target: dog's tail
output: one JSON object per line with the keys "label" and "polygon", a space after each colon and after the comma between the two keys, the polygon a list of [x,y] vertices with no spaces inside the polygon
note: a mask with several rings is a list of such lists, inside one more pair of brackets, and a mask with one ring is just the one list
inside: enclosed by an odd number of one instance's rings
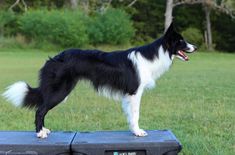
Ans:
{"label": "dog's tail", "polygon": [[40,90],[37,88],[32,88],[26,83],[22,81],[20,81],[13,84],[6,88],[6,90],[2,95],[6,100],[10,102],[17,107],[27,107],[31,108],[38,107],[41,103],[42,105],[43,99]]}

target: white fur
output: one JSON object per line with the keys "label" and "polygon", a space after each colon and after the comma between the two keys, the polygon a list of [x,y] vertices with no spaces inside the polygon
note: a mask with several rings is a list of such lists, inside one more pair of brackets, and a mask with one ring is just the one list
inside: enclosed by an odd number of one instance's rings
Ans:
{"label": "white fur", "polygon": [[47,135],[45,131],[44,130],[40,130],[37,134],[37,137],[40,138],[47,138]]}
{"label": "white fur", "polygon": [[153,61],[150,61],[145,58],[141,55],[141,53],[133,51],[128,56],[128,58],[132,61],[136,68],[140,79],[140,84],[137,91],[135,95],[127,95],[123,98],[122,102],[122,106],[124,111],[127,116],[127,119],[129,123],[130,130],[137,136],[146,136],[147,134],[144,130],[139,128],[139,123],[138,125],[140,108],[141,98],[142,94],[145,88],[151,88],[155,86],[155,80],[157,79],[165,72],[169,69],[172,63],[173,57],[171,59],[168,52],[166,50],[166,53],[161,45],[159,49],[158,57],[155,57]]}
{"label": "white fur", "polygon": [[127,117],[127,122],[128,120],[130,130],[132,131],[134,135],[139,136],[147,136],[147,134],[144,130],[139,128],[139,123],[138,125],[139,117],[140,107],[142,92],[143,94],[143,88],[140,88],[136,91],[138,92],[134,95],[127,95],[123,98],[122,105],[124,111]]}
{"label": "white fur", "polygon": [[187,43],[186,46],[190,49],[186,51],[189,52],[190,52],[190,53],[194,51],[195,51],[195,46],[191,45],[193,44]]}
{"label": "white fur", "polygon": [[1,95],[5,98],[12,103],[17,107],[19,107],[23,105],[23,102],[26,95],[28,91],[28,87],[26,83],[22,81],[18,81],[20,82],[17,82],[13,84],[6,88],[8,89]]}
{"label": "white fur", "polygon": [[51,132],[50,130],[44,127],[42,127],[42,131],[41,129],[37,134],[37,137],[40,138],[47,138],[48,136]]}
{"label": "white fur", "polygon": [[[145,58],[138,52],[136,52],[134,51],[129,54],[128,57],[133,63],[137,70],[138,74],[140,78],[140,87],[147,88],[153,88],[155,85],[155,80],[161,76],[165,71],[167,71],[172,63],[172,59],[169,56],[168,52],[164,52],[164,50],[162,46],[159,49],[159,55],[157,59],[157,57],[152,61],[150,61]],[[106,96],[104,97],[112,98],[116,100],[120,100],[124,95],[123,94],[108,87],[104,86],[99,88],[98,89],[99,94]]]}
{"label": "white fur", "polygon": [[124,94],[119,91],[114,90],[107,86],[102,86],[104,87],[99,87],[98,90],[98,94],[101,95],[102,95],[110,99],[113,99],[118,101],[119,100],[122,98],[123,98]]}
{"label": "white fur", "polygon": [[138,72],[138,74],[140,78],[140,85],[145,88],[153,88],[155,85],[155,80],[159,78],[164,72],[168,70],[172,63],[172,59],[169,57],[169,53],[168,52],[164,52],[164,50],[162,46],[160,46],[158,56],[152,61],[150,61],[145,58],[138,52],[137,53],[134,51],[128,55],[128,57],[133,63],[135,65]]}
{"label": "white fur", "polygon": [[48,134],[52,133],[51,132],[50,130],[44,127],[41,129]]}

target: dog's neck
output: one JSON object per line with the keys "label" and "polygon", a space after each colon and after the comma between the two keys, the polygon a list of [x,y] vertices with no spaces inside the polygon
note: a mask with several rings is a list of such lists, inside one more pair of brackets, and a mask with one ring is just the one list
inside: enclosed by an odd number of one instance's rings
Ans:
{"label": "dog's neck", "polygon": [[156,57],[152,63],[153,67],[152,71],[153,77],[156,80],[157,79],[169,69],[172,64],[173,58],[174,57],[170,56],[169,51],[165,50],[164,49],[161,45],[158,50],[158,57]]}
{"label": "dog's neck", "polygon": [[137,69],[141,83],[142,86],[146,88],[146,87],[150,88],[154,87],[155,83],[156,78],[157,79],[164,73],[169,69],[172,63],[172,60],[169,55],[169,52],[164,50],[162,46],[161,46],[157,48],[158,50],[157,52],[158,56],[156,56],[152,59],[148,59],[144,54],[143,56],[143,52],[133,51],[133,52],[129,54],[128,58],[132,61],[134,65]]}

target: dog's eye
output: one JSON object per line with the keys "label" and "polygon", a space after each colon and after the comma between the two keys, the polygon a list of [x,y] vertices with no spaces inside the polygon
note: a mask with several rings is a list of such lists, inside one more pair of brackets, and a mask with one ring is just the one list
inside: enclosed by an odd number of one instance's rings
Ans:
{"label": "dog's eye", "polygon": [[186,42],[184,40],[180,39],[178,43],[180,44],[184,44]]}

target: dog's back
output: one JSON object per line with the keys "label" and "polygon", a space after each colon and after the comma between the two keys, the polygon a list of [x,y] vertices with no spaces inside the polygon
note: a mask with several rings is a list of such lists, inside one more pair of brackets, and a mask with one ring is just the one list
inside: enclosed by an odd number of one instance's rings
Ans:
{"label": "dog's back", "polygon": [[97,50],[89,50],[69,49],[48,60],[42,68],[39,75],[40,80],[38,88],[32,88],[24,82],[18,82],[10,86],[8,90],[2,95],[17,106],[37,107],[35,121],[37,136],[41,138],[46,138],[50,132],[49,130],[45,128],[44,119],[48,111],[64,100],[76,85],[77,82],[82,79],[89,80],[94,87],[99,93],[116,98],[121,97],[123,109],[127,117],[130,129],[136,136],[146,136],[147,134],[144,130],[140,129],[138,124],[140,103],[142,94],[145,88],[154,86],[156,80],[165,72],[169,69],[175,56],[184,61],[190,60],[184,52],[190,53],[196,50],[196,47],[186,42],[181,35],[176,32],[171,24],[164,36],[158,39],[152,43],[144,46],[132,48],[124,51],[116,51],[108,53]]}

